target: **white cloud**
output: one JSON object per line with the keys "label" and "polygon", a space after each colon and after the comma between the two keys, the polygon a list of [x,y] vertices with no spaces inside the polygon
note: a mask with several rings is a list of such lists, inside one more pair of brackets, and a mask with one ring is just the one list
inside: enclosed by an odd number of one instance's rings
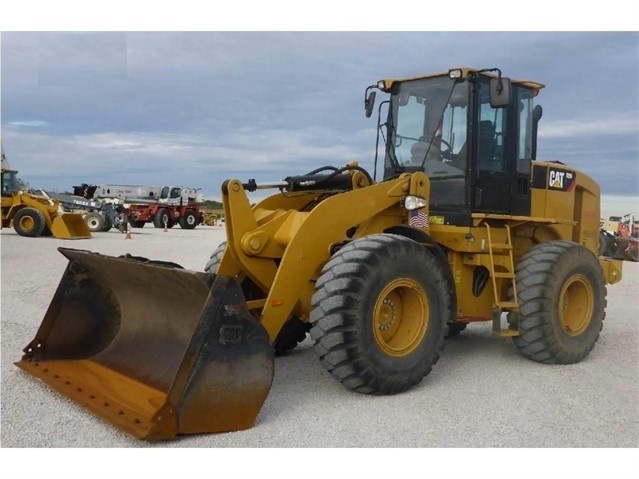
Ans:
{"label": "white cloud", "polygon": [[[381,78],[409,76],[461,65],[499,66],[508,77],[538,79],[548,85],[540,101],[548,107],[540,126],[539,158],[559,159],[599,178],[607,190],[637,191],[627,162],[637,160],[637,117],[636,34],[629,32],[276,32],[172,32],[134,32],[107,38],[103,50],[113,73],[123,73],[122,51],[126,42],[126,79],[70,86],[38,86],[38,67],[49,66],[66,81],[74,68],[90,76],[102,56],[86,56],[90,48],[79,49],[66,42],[46,46],[47,40],[65,40],[65,35],[9,32],[2,35],[2,108],[4,145],[13,163],[26,175],[34,175],[34,182],[65,188],[74,180],[132,183],[171,180],[217,190],[219,182],[229,176],[267,181],[305,172],[323,165],[339,165],[355,160],[369,170],[373,169],[376,118],[364,119],[362,105],[364,87]],[[39,56],[41,43],[55,53],[47,64]],[[606,72],[604,92],[600,75],[574,75],[581,70]],[[54,62],[61,57],[66,69]]]}
{"label": "white cloud", "polygon": [[634,116],[630,114],[604,118],[576,120],[552,120],[540,123],[538,136],[541,138],[558,138],[588,136],[604,136],[633,134],[637,135],[639,131],[637,116],[635,112]]}
{"label": "white cloud", "polygon": [[329,129],[312,128],[295,130],[260,130],[245,128],[228,135],[213,137],[156,132],[104,133],[60,137],[33,131],[6,130],[4,137],[5,149],[12,166],[20,171],[20,175],[34,187],[63,191],[80,182],[122,184],[173,184],[203,188],[205,196],[219,197],[219,186],[225,179],[236,178],[244,180],[254,178],[261,182],[280,180],[286,176],[302,174],[323,165],[342,166],[357,159],[363,167],[372,169],[372,157],[369,151],[361,151],[355,147],[338,144],[334,140],[337,133]]}
{"label": "white cloud", "polygon": [[12,121],[8,122],[8,125],[12,126],[21,127],[40,127],[47,126],[49,123],[45,121],[37,120],[18,120],[16,121]]}
{"label": "white cloud", "polygon": [[606,219],[610,216],[618,216],[630,213],[637,215],[639,215],[639,197],[635,196],[626,196],[602,195],[601,202],[601,216]]}

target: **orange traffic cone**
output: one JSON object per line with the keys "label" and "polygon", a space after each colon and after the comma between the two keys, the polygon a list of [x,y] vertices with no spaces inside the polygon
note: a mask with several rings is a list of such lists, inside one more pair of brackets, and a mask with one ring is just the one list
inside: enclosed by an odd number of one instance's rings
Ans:
{"label": "orange traffic cone", "polygon": [[168,231],[168,227],[167,229],[168,223],[167,219],[165,216],[164,226],[164,230],[162,231],[166,232]]}
{"label": "orange traffic cone", "polygon": [[125,240],[128,239],[132,239],[128,222],[127,221],[126,227],[126,231]]}

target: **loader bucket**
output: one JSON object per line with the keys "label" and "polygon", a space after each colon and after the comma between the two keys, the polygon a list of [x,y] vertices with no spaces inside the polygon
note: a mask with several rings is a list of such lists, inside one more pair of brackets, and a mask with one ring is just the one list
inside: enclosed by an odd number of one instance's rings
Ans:
{"label": "loader bucket", "polygon": [[134,438],[150,440],[166,439],[182,434],[231,431],[246,429],[252,426],[270,389],[273,376],[274,353],[266,331],[248,311],[240,288],[235,278],[185,270],[172,263],[154,262],[130,256],[116,258],[74,249],[58,248],[69,263],[35,337],[24,350],[24,356],[16,365],[45,383],[50,387]]}
{"label": "loader bucket", "polygon": [[82,216],[78,214],[66,213],[55,217],[54,218],[52,223],[51,232],[55,238],[64,239],[86,239],[92,237],[91,233]]}
{"label": "loader bucket", "polygon": [[627,238],[622,240],[619,249],[621,253],[622,259],[629,261],[639,262],[639,239],[635,238]]}

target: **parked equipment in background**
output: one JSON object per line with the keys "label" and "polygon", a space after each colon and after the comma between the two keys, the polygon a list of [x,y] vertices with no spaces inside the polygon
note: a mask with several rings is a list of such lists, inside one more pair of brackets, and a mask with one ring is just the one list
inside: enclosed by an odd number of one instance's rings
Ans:
{"label": "parked equipment in background", "polygon": [[201,190],[197,188],[192,188],[172,186],[112,185],[90,185],[84,184],[75,188],[87,195],[86,198],[113,198],[121,200],[126,206],[125,214],[131,226],[137,228],[142,228],[147,223],[151,223],[157,228],[171,228],[178,223],[182,229],[192,229],[204,222],[203,213],[200,206],[203,200]]}
{"label": "parked equipment in background", "polygon": [[157,202],[143,202],[130,199],[125,200],[128,204],[127,215],[132,226],[141,227],[149,221],[157,228],[171,228],[178,223],[182,229],[192,229],[205,221],[200,206],[202,195],[200,189],[169,186],[163,186]]}
{"label": "parked equipment in background", "polygon": [[122,200],[126,198],[155,199],[159,196],[161,187],[150,185],[129,185],[107,184],[92,185],[84,183],[78,186],[74,186],[74,194],[89,199],[118,199]]}
{"label": "parked equipment in background", "polygon": [[639,222],[635,220],[634,214],[630,213],[623,216],[612,216],[607,220],[601,220],[599,255],[618,259],[639,262]]}
{"label": "parked equipment in background", "polygon": [[[543,84],[504,78],[499,70],[454,69],[440,74],[381,81],[365,90],[365,112],[370,117],[375,107],[375,88],[390,97],[379,105],[377,125],[384,139],[381,181],[354,162],[341,167],[327,166],[271,183],[230,179],[221,185],[227,240],[213,252],[204,272],[187,271],[175,264],[128,256],[116,258],[80,250],[60,249],[70,261],[34,340],[28,344],[17,366],[135,438],[162,439],[181,434],[241,430],[252,425],[272,385],[274,353],[292,349],[310,333],[321,364],[348,389],[367,394],[394,394],[418,385],[438,361],[446,336],[453,336],[474,322],[491,320],[496,334],[512,339],[524,356],[540,363],[567,364],[582,361],[597,343],[605,314],[606,286],[622,280],[622,261],[597,256],[600,209],[600,188],[588,175],[562,163],[536,161],[537,128],[542,108],[532,104]],[[260,189],[278,190],[272,195],[252,206],[246,193]]]}
{"label": "parked equipment in background", "polygon": [[58,201],[64,211],[81,214],[90,231],[93,232],[108,232],[114,227],[121,230],[120,224],[123,220],[121,215],[125,208],[117,202],[108,202],[105,200],[89,199],[82,196],[42,191],[43,195]]}
{"label": "parked equipment in background", "polygon": [[63,212],[60,208],[59,202],[50,198],[20,190],[17,181],[17,171],[10,169],[3,149],[2,154],[2,166],[1,170],[2,182],[1,212],[2,218],[2,228],[7,228],[12,225],[19,235],[28,237],[49,236],[62,239],[84,239],[91,238],[91,233],[87,227],[81,215]]}

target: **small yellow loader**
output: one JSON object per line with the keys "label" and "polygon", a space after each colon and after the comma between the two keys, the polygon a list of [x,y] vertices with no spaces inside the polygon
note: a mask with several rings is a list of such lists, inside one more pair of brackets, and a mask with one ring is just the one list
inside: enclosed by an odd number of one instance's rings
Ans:
{"label": "small yellow loader", "polygon": [[91,238],[91,234],[81,215],[61,212],[58,202],[45,196],[34,194],[19,190],[17,183],[17,171],[10,169],[3,150],[2,155],[1,184],[2,189],[1,198],[1,228],[7,228],[12,225],[19,235],[27,237],[50,236],[61,239],[84,239]]}

